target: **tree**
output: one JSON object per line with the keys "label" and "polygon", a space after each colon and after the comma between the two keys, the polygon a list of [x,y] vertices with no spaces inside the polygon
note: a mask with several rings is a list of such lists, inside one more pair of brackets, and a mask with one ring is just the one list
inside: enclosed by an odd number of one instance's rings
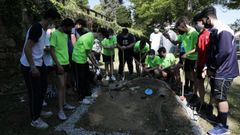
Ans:
{"label": "tree", "polygon": [[217,4],[220,4],[225,6],[231,9],[240,9],[240,0],[215,0],[216,5]]}
{"label": "tree", "polygon": [[135,28],[140,29],[141,29],[146,32],[149,26],[150,28],[154,23],[158,23],[162,24],[164,22],[172,22],[181,16],[186,16],[191,19],[197,12],[201,11],[204,7],[213,3],[213,0],[180,0],[182,1],[176,0],[147,0],[149,1],[141,0],[130,0],[134,5],[133,9],[134,9]]}
{"label": "tree", "polygon": [[131,14],[131,10],[126,7],[122,5],[121,5],[117,8],[116,12],[116,16],[117,22],[120,26],[127,27],[131,27],[132,23]]}
{"label": "tree", "polygon": [[240,19],[237,19],[234,23],[229,26],[236,31],[239,31],[240,29]]}

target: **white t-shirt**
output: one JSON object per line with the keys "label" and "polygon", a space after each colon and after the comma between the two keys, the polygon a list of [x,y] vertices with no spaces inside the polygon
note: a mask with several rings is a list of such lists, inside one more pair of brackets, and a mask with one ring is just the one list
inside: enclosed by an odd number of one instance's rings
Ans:
{"label": "white t-shirt", "polygon": [[[44,51],[43,60],[45,65],[48,66],[53,66],[53,60],[51,56],[50,52],[48,52]],[[46,33],[45,43],[45,47],[50,47],[50,41],[49,43],[51,33],[56,30],[54,29],[48,29]]]}
{"label": "white t-shirt", "polygon": [[[35,65],[36,66],[42,66],[43,64],[43,60],[42,60],[44,52],[44,48],[46,40],[46,33],[42,27],[41,29],[41,35],[39,39],[38,37],[38,41],[33,45],[31,49],[32,51],[32,58]],[[22,53],[22,55],[20,59],[20,63],[25,66],[29,67],[31,65],[28,62],[27,58],[26,57],[25,52],[24,50],[28,40],[29,36],[30,29],[34,26],[31,26],[27,32],[25,40],[24,47]],[[38,25],[40,25],[39,23]]]}
{"label": "white t-shirt", "polygon": [[99,41],[100,40],[96,39],[95,38],[92,50],[98,53],[100,53],[102,49],[101,48],[100,43],[99,45]]}
{"label": "white t-shirt", "polygon": [[154,49],[155,51],[156,54],[160,46],[160,42],[162,35],[162,33],[160,32],[156,33],[158,34],[154,33],[153,33],[150,35],[151,49]]}
{"label": "white t-shirt", "polygon": [[[171,43],[173,42],[169,41],[166,37],[165,39],[165,36],[162,36],[161,41],[161,45],[159,46],[162,46],[166,48],[166,52],[169,53],[173,53],[174,54],[177,50],[177,46]],[[167,33],[169,34],[170,38],[174,40],[175,42],[177,40],[177,36],[175,32],[171,30],[170,29]]]}

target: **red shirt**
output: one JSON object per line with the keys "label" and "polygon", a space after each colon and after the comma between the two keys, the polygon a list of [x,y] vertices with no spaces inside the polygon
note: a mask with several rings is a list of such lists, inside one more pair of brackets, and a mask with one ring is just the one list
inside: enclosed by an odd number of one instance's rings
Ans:
{"label": "red shirt", "polygon": [[198,51],[198,56],[197,65],[200,66],[204,66],[206,62],[207,49],[209,46],[210,36],[210,32],[206,29],[205,29],[199,34],[198,43],[197,49]]}

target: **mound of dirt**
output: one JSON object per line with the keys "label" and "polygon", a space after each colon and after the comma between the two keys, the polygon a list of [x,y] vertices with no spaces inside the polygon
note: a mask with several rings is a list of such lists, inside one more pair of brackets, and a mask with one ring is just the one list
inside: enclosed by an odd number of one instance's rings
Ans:
{"label": "mound of dirt", "polygon": [[[83,128],[87,130],[100,132],[103,133],[119,132],[123,133],[127,133],[135,135],[185,135],[194,134],[191,127],[190,122],[187,118],[183,110],[176,100],[174,94],[167,86],[164,82],[157,80],[145,78],[139,78],[128,82],[123,85],[119,84],[113,84],[118,87],[121,86],[121,88],[113,89],[105,88],[94,104],[90,106],[88,112],[79,120],[75,126]],[[145,95],[144,91],[148,88],[153,89],[153,94],[149,96]]]}

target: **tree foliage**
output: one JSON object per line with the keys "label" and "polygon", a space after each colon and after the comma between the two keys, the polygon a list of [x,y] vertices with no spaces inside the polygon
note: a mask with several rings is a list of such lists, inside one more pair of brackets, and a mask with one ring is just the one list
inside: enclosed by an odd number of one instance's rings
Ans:
{"label": "tree foliage", "polygon": [[240,0],[215,0],[216,5],[217,4],[220,4],[226,6],[231,9],[240,9]]}
{"label": "tree foliage", "polygon": [[121,6],[120,5],[116,11],[116,16],[117,22],[120,26],[127,27],[131,27],[132,23],[131,14],[131,10],[126,7],[122,5]]}
{"label": "tree foliage", "polygon": [[187,16],[188,18],[192,18],[194,14],[195,14],[204,8],[204,7],[213,3],[213,0],[163,0],[147,0],[149,1],[141,0],[129,0],[134,4],[133,9],[134,11],[135,27],[139,29],[145,30],[149,27],[151,26],[155,23],[159,23],[161,24],[166,21],[171,22],[177,19],[178,17],[183,16]]}

